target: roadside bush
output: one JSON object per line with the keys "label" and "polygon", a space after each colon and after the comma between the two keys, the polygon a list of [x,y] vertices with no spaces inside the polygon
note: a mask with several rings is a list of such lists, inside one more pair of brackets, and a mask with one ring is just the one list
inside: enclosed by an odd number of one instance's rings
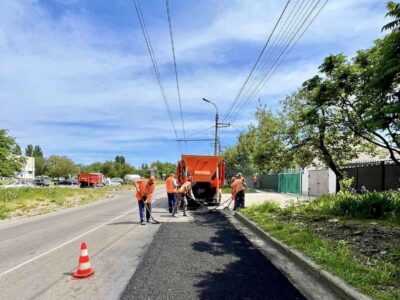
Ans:
{"label": "roadside bush", "polygon": [[317,214],[341,216],[350,216],[355,218],[370,219],[388,219],[393,221],[400,222],[400,193],[389,191],[383,192],[370,192],[360,195],[350,193],[346,192],[335,195],[324,195],[319,197],[314,201],[309,204],[299,206],[297,210],[309,213]]}

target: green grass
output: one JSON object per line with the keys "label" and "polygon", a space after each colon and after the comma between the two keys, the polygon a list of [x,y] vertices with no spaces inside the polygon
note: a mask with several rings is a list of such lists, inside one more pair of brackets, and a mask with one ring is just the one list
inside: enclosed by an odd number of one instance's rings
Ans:
{"label": "green grass", "polygon": [[[291,222],[288,216],[299,215],[307,216],[308,213],[314,216],[320,214],[340,214],[341,210],[336,209],[343,206],[340,204],[332,203],[334,199],[323,197],[309,204],[296,207],[290,207],[286,209],[280,208],[276,204],[268,202],[257,206],[252,206],[242,211],[243,214],[260,225],[261,228],[286,244],[306,254],[317,263],[329,271],[339,276],[352,285],[358,288],[367,294],[377,299],[391,300],[400,299],[400,265],[389,263],[383,259],[377,260],[373,266],[369,266],[363,263],[350,248],[345,241],[338,242],[326,239],[316,234],[306,222]],[[383,286],[389,286],[394,287],[392,290],[379,288]],[[363,215],[356,214],[359,218]]]}
{"label": "green grass", "polygon": [[69,188],[51,187],[49,188],[0,188],[0,219],[6,219],[15,216],[28,216],[46,213],[47,212],[57,210],[61,208],[69,207],[88,203],[105,197],[106,192],[110,188],[89,189]]}

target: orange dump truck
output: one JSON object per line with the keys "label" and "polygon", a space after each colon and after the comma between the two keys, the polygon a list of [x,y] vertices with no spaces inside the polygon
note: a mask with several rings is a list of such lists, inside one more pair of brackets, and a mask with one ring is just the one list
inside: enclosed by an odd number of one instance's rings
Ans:
{"label": "orange dump truck", "polygon": [[95,187],[102,186],[104,183],[104,177],[102,173],[81,173],[78,175],[78,179],[81,188],[88,187]]}
{"label": "orange dump truck", "polygon": [[197,200],[209,204],[215,204],[220,203],[221,197],[220,188],[224,187],[225,169],[225,161],[219,156],[182,155],[181,159],[178,163],[177,168],[178,183],[183,184],[188,176],[192,176],[193,180],[193,192]]}

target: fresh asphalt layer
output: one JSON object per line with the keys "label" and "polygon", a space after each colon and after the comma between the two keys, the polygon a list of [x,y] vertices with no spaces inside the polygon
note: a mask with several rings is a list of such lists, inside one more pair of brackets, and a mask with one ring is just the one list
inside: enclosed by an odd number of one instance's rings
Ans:
{"label": "fresh asphalt layer", "polygon": [[232,225],[223,214],[199,212],[194,214],[194,221],[186,223],[171,223],[163,224],[155,236],[142,261],[126,288],[122,296],[123,300],[136,299],[238,299],[305,299],[297,289],[236,229]]}

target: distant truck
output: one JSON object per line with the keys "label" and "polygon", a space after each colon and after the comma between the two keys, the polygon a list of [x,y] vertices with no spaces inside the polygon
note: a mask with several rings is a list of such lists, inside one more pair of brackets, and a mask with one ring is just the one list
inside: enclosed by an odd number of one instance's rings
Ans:
{"label": "distant truck", "polygon": [[[210,204],[219,204],[221,200],[220,188],[224,187],[225,181],[225,162],[222,157],[218,156],[183,155],[177,165],[177,177],[179,184],[183,184],[186,180],[188,176],[192,176],[194,185],[193,186],[193,193],[197,200],[203,203]],[[195,205],[194,201],[189,201],[189,205]]]}
{"label": "distant truck", "polygon": [[80,173],[78,176],[78,180],[81,188],[90,187],[96,187],[103,186],[104,184],[104,175],[101,173]]}

